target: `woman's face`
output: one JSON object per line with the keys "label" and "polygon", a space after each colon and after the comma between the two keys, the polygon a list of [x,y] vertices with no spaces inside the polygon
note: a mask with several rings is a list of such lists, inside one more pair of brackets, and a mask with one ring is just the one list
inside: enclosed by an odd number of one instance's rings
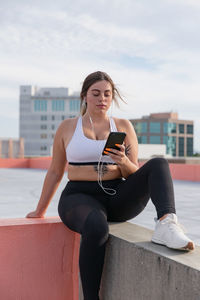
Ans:
{"label": "woman's face", "polygon": [[111,104],[113,95],[112,94],[112,88],[111,84],[107,81],[105,80],[101,80],[103,81],[99,81],[90,86],[90,87],[87,92],[86,99],[85,99],[87,103],[87,110],[90,112],[107,112]]}

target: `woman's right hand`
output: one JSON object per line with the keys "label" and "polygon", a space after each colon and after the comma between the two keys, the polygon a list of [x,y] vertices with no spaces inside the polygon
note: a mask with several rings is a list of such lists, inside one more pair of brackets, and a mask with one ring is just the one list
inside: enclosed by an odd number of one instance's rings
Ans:
{"label": "woman's right hand", "polygon": [[29,213],[26,215],[26,218],[44,218],[44,213],[38,213],[37,211],[33,211]]}

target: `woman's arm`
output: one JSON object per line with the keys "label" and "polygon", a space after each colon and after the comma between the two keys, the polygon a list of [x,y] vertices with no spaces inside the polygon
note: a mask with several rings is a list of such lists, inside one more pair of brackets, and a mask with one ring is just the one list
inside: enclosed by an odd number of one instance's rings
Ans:
{"label": "woman's arm", "polygon": [[116,154],[114,154],[108,153],[109,156],[117,163],[122,175],[122,177],[126,178],[131,174],[135,172],[139,168],[138,161],[138,142],[136,134],[134,129],[130,121],[129,120],[121,119],[122,120],[118,120],[118,130],[121,131],[126,132],[125,145],[119,145],[117,146],[121,149],[120,150],[116,150],[112,149],[112,152]]}
{"label": "woman's arm", "polygon": [[26,217],[44,217],[44,215],[51,200],[56,191],[63,176],[65,170],[66,162],[66,154],[64,146],[63,135],[63,124],[62,122],[57,131],[54,139],[53,150],[53,154],[52,161],[45,178],[41,194],[36,210],[28,214]]}

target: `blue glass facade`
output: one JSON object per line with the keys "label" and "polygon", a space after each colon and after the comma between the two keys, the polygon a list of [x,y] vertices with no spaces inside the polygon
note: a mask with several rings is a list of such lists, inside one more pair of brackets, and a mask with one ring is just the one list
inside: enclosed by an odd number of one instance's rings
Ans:
{"label": "blue glass facade", "polygon": [[189,124],[187,124],[187,134],[193,134],[193,125]]}
{"label": "blue glass facade", "polygon": [[193,138],[188,137],[187,140],[187,156],[192,156],[193,154]]}
{"label": "blue glass facade", "polygon": [[164,122],[163,125],[163,131],[165,134],[172,133],[176,133],[176,123],[170,123]]}
{"label": "blue glass facade", "polygon": [[69,102],[70,106],[70,112],[73,111],[74,112],[75,110],[77,113],[80,109],[80,100],[70,100],[70,104]]}
{"label": "blue glass facade", "polygon": [[150,133],[160,133],[160,129],[161,125],[160,127],[160,122],[150,122]]}
{"label": "blue glass facade", "polygon": [[52,100],[52,111],[64,111],[65,107],[65,101],[63,100]]}
{"label": "blue glass facade", "polygon": [[178,147],[179,151],[178,149],[179,155],[180,156],[184,156],[184,137],[179,137],[179,149]]}
{"label": "blue glass facade", "polygon": [[179,133],[184,133],[184,124],[179,124]]}
{"label": "blue glass facade", "polygon": [[161,144],[161,137],[159,136],[150,136],[150,144]]}
{"label": "blue glass facade", "polygon": [[141,144],[147,144],[147,136],[138,136],[138,143]]}
{"label": "blue glass facade", "polygon": [[47,111],[47,100],[40,100],[36,99],[35,101],[34,99],[34,111]]}
{"label": "blue glass facade", "polygon": [[166,150],[167,154],[169,154],[173,156],[176,156],[176,137],[170,136],[163,136],[163,144],[166,144]]}
{"label": "blue glass facade", "polygon": [[137,134],[146,133],[147,133],[147,122],[139,122],[135,124],[134,123],[134,127]]}

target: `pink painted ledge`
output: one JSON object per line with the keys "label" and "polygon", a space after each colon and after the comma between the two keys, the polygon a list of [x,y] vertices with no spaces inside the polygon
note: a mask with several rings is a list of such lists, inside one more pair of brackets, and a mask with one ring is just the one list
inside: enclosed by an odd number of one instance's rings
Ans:
{"label": "pink painted ledge", "polygon": [[[0,158],[0,168],[23,168],[44,169],[48,169],[51,163],[51,157],[38,157],[36,158],[12,158],[14,159],[8,158]],[[191,164],[173,163],[169,163],[170,169],[172,176],[173,179],[180,180],[195,181],[200,182],[200,164]],[[140,166],[144,164],[143,162],[140,162]],[[67,166],[66,169],[67,171]]]}
{"label": "pink painted ledge", "polygon": [[170,163],[170,169],[172,176],[173,179],[191,181],[200,182],[200,165],[188,164],[182,164]]}
{"label": "pink painted ledge", "polygon": [[78,273],[79,272],[78,265],[80,235],[67,228],[61,221],[59,217],[49,217],[42,219],[27,218],[7,219],[0,219],[0,234],[1,238],[0,249],[0,260],[1,264],[0,273],[0,299],[13,300],[17,299],[24,300],[42,300],[46,299],[51,300],[78,300],[79,296]]}
{"label": "pink painted ledge", "polygon": [[[174,180],[178,180],[200,182],[200,165],[198,164],[191,164],[173,163],[169,163],[170,170],[172,177]],[[141,163],[139,165],[141,166],[145,163]]]}
{"label": "pink painted ledge", "polygon": [[30,158],[0,158],[0,168],[29,168],[44,169],[48,169],[51,163],[51,161],[52,157],[32,157]]}
{"label": "pink painted ledge", "polygon": [[[51,163],[52,158],[51,156],[49,157],[39,157],[21,158],[0,158],[0,168],[24,168],[41,169],[47,169],[49,168]],[[67,167],[66,165],[66,169],[67,171]]]}

